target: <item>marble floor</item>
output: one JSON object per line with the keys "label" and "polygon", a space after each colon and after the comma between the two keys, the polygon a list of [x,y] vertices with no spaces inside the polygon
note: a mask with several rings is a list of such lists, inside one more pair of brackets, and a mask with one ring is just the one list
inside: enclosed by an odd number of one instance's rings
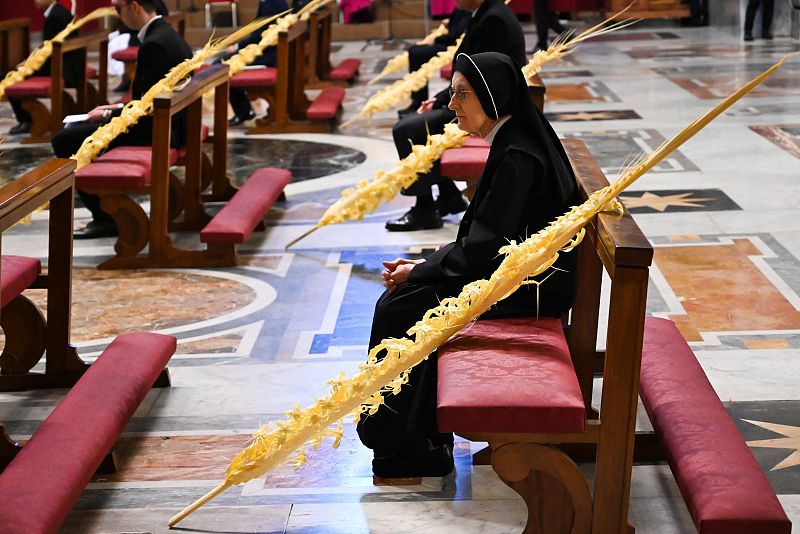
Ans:
{"label": "marble floor", "polygon": [[[242,128],[231,132],[230,172],[240,183],[258,165],[290,167],[295,178],[286,191],[288,200],[272,209],[265,232],[255,233],[242,248],[244,262],[236,268],[99,272],[94,267],[113,252],[113,239],[76,242],[72,340],[90,362],[116,334],[143,329],[177,335],[179,349],[170,364],[173,387],[150,391],[116,446],[121,468],[113,476],[99,476],[89,484],[62,529],[63,533],[166,532],[166,519],[219,483],[227,463],[260,424],[277,419],[295,404],[307,405],[325,390],[325,381],[341,372],[351,373],[364,358],[374,301],[381,292],[380,260],[419,253],[453,239],[459,219],[451,215],[441,230],[398,234],[384,232],[383,223],[407,209],[410,201],[400,197],[359,222],[323,228],[285,253],[284,244],[311,227],[344,188],[368,178],[397,161],[390,134],[395,112],[387,112],[337,133],[247,136]],[[655,248],[647,312],[676,321],[795,524],[800,524],[800,110],[800,61],[795,60],[646,176],[622,198]],[[748,43],[713,28],[687,29],[653,23],[583,45],[575,55],[548,66],[543,74],[547,87],[546,112],[560,136],[584,139],[609,177],[640,151],[651,150],[736,87],[800,44],[786,39]],[[521,532],[525,516],[524,504],[485,466],[471,466],[469,455],[482,445],[457,441],[455,474],[403,486],[375,486],[370,475],[370,453],[359,444],[352,426],[346,424],[343,445],[335,451],[325,446],[309,455],[308,465],[295,473],[289,466],[223,494],[179,525],[178,531],[213,533],[380,533]],[[639,532],[662,534],[695,531],[667,466],[634,467],[629,519]],[[64,390],[0,393],[0,417],[14,438],[25,441],[63,396]],[[374,89],[365,84],[402,45],[352,42],[335,45],[335,58],[362,57],[362,79],[347,92],[344,119],[351,117]],[[47,211],[3,234],[3,252],[45,256]],[[24,145],[9,135],[1,148],[0,176],[17,176],[50,156],[47,145]],[[0,104],[0,132],[13,124],[8,106]],[[536,41],[532,26],[525,25],[529,45]],[[83,208],[75,210],[79,225],[88,217]],[[45,306],[41,293],[31,296]]]}

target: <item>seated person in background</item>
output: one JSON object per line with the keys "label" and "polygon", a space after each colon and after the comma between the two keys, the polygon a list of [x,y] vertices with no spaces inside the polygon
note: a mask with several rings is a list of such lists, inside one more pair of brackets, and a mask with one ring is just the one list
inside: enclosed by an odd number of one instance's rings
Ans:
{"label": "seated person in background", "polygon": [[542,50],[546,50],[549,45],[548,32],[551,28],[558,36],[567,30],[560,22],[556,14],[550,10],[549,4],[548,0],[534,0],[535,11],[534,16],[536,21],[537,37],[537,43],[533,51]]}
{"label": "seated person in background", "polygon": [[[525,42],[522,28],[514,13],[504,4],[504,0],[457,0],[457,8],[473,13],[457,53],[470,55],[482,52],[500,52],[509,56],[521,67],[526,63]],[[440,228],[443,224],[441,216],[458,213],[466,209],[466,204],[460,192],[452,180],[440,177],[438,161],[429,173],[419,176],[417,181],[410,187],[403,190],[402,194],[416,197],[416,205],[399,219],[386,222],[386,228],[390,231],[407,231]],[[442,134],[445,125],[455,119],[455,113],[446,107],[450,99],[447,90],[442,90],[434,97],[423,102],[416,113],[400,119],[393,129],[393,138],[399,157],[404,158],[411,153],[411,144],[426,144],[428,134]],[[439,196],[434,204],[432,187],[435,183],[438,187]]]}
{"label": "seated person in background", "polygon": [[[192,56],[191,49],[181,36],[155,12],[159,0],[117,0],[115,6],[123,23],[130,28],[138,29],[138,39],[142,42],[138,52],[136,74],[132,83],[132,99],[138,99],[177,65]],[[89,112],[88,122],[71,126],[60,131],[51,140],[56,157],[68,158],[77,152],[84,140],[103,124],[120,113],[117,105],[105,105],[96,108]],[[118,234],[112,218],[100,208],[99,197],[78,190],[78,194],[86,207],[92,214],[92,221],[84,228],[73,233],[76,239],[87,239],[99,237],[111,237]],[[126,133],[121,134],[109,145],[109,149],[118,146],[150,146],[152,141],[152,117],[144,117]],[[185,127],[184,114],[173,116],[171,146],[182,146]]]}
{"label": "seated person in background", "polygon": [[345,24],[358,23],[365,23],[372,22],[374,18],[372,12],[371,0],[339,0],[340,7],[343,15],[343,20]]}
{"label": "seated person in background", "polygon": [[[43,41],[52,39],[67,26],[73,17],[70,11],[55,0],[33,0],[35,7],[40,10],[44,10],[44,20],[42,36]],[[18,123],[9,130],[9,134],[16,135],[30,132],[32,119],[30,113],[23,108],[19,99],[8,98]],[[67,87],[74,87],[80,77],[79,64],[73,54],[66,54],[64,58],[63,71],[64,80]],[[50,76],[51,70],[51,63],[49,58],[32,76]]]}
{"label": "seated person in background", "polygon": [[[417,70],[424,64],[439,53],[456,43],[458,39],[464,32],[473,15],[469,12],[456,8],[444,22],[449,32],[434,39],[427,39],[421,44],[412,45],[408,50],[409,60],[409,73]],[[424,100],[428,100],[428,89],[427,85],[423,88],[411,94],[412,102],[407,108],[399,111],[400,117],[415,113]]]}
{"label": "seated person in background", "polygon": [[[118,18],[115,29],[121,34],[127,33],[130,36],[127,47],[140,46],[141,44],[137,36],[138,30],[129,28],[120,20]],[[130,88],[130,81],[127,76],[123,73],[122,77],[118,86],[112,91],[117,92],[127,92]],[[156,14],[163,17],[169,16],[169,10],[162,0],[157,0]]]}
{"label": "seated person in background", "polygon": [[[255,118],[255,114],[250,103],[245,90],[235,87],[229,87],[229,99],[235,115],[228,123],[233,127]],[[288,10],[289,6],[286,0],[260,0],[255,19],[268,18]],[[261,39],[261,34],[267,28],[263,27],[254,31],[248,38],[229,48],[225,60],[247,46],[258,43]],[[253,61],[252,65],[262,65],[266,67],[275,67],[277,63],[277,52],[275,46],[268,48]]]}
{"label": "seated person in background", "polygon": [[[442,299],[457,295],[466,284],[481,279],[488,279],[504,258],[497,251],[511,240],[519,242],[546,226],[578,202],[577,186],[571,166],[556,134],[529,97],[526,81],[517,63],[504,54],[490,52],[468,56],[460,53],[456,58],[449,107],[454,110],[461,129],[484,138],[490,145],[490,153],[475,194],[461,222],[456,240],[421,260],[398,259],[384,263],[383,281],[386,290],[376,304],[370,340],[370,349],[386,338],[401,338],[430,309],[438,305]],[[409,382],[397,395],[386,395],[384,405],[373,415],[362,415],[357,428],[361,441],[374,451],[373,474],[382,477],[444,476],[453,470],[452,435],[439,433],[436,423],[437,357],[435,353],[412,370]],[[574,299],[576,258],[574,253],[561,253],[554,270],[540,274],[536,280],[548,279],[538,287],[525,284],[485,314],[483,318],[538,316],[557,317],[571,308]]]}

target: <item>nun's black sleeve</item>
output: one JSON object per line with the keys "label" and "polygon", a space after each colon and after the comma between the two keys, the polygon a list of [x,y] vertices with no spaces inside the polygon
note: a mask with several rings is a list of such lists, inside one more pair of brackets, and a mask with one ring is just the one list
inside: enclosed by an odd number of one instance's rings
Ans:
{"label": "nun's black sleeve", "polygon": [[422,263],[415,266],[409,275],[408,284],[431,284],[453,286],[462,286],[472,281],[490,276],[503,259],[498,250],[513,240],[518,240],[525,231],[524,222],[531,194],[537,190],[541,178],[540,163],[529,154],[515,149],[510,149],[492,176],[488,191],[477,206],[467,235],[433,253]]}

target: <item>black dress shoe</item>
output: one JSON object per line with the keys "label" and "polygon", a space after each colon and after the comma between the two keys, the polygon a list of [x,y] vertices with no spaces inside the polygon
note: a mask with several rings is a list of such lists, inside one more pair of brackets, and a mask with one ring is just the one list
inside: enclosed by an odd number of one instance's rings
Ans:
{"label": "black dress shoe", "polygon": [[229,126],[237,126],[242,124],[247,121],[254,119],[256,116],[255,112],[251,110],[247,117],[241,117],[238,115],[233,115],[235,116],[228,121]]}
{"label": "black dress shoe", "polygon": [[468,204],[462,195],[453,196],[439,197],[436,200],[436,205],[438,213],[442,216],[464,212],[467,208]]}
{"label": "black dress shoe", "polygon": [[769,32],[763,32],[762,34],[762,38],[766,40],[771,40],[773,39],[773,35]]}
{"label": "black dress shoe", "polygon": [[744,41],[749,42],[753,41],[754,40],[752,34],[746,33],[745,33],[744,37]]}
{"label": "black dress shoe", "polygon": [[444,444],[418,456],[407,456],[402,453],[398,453],[383,457],[376,456],[372,463],[373,475],[383,478],[441,477],[450,474],[454,468],[452,445]]}
{"label": "black dress shoe", "polygon": [[443,227],[443,221],[436,210],[430,211],[423,211],[414,206],[400,218],[394,221],[387,221],[385,226],[388,231],[393,231],[397,232],[406,231],[413,231],[427,229],[435,229]]}
{"label": "black dress shoe", "polygon": [[73,238],[79,240],[91,239],[107,237],[116,237],[118,234],[117,228],[113,222],[104,222],[90,221],[85,227],[74,231],[73,234]]}
{"label": "black dress shoe", "polygon": [[8,133],[11,135],[25,134],[30,132],[31,128],[31,122],[20,122],[11,128]]}

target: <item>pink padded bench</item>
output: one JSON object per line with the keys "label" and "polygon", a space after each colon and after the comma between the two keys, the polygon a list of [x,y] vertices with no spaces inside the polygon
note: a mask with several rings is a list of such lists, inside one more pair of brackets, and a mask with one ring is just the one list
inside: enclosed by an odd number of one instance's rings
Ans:
{"label": "pink padded bench", "polygon": [[125,63],[137,62],[139,46],[131,46],[126,48],[119,50],[113,53],[111,57],[116,60]]}
{"label": "pink padded bench", "polygon": [[0,306],[3,311],[0,315],[0,323],[5,333],[5,341],[0,358],[4,374],[18,374],[25,373],[37,363],[45,353],[47,324],[44,316],[35,303],[22,294],[26,290],[35,286],[41,272],[41,263],[39,259],[20,256],[3,255],[0,261]]}
{"label": "pink padded bench", "polygon": [[277,69],[272,67],[267,67],[263,68],[242,70],[233,77],[230,82],[231,87],[248,90],[259,89],[264,89],[275,86],[277,78]]}
{"label": "pink padded bench", "polygon": [[443,79],[447,80],[451,80],[452,78],[453,71],[453,67],[452,63],[445,66],[440,69],[440,77]]}
{"label": "pink padded bench", "polygon": [[285,198],[283,191],[291,180],[291,174],[288,170],[275,168],[261,168],[254,172],[243,185],[200,233],[201,242],[222,246],[226,245],[230,247],[238,243],[244,243],[255,228],[263,223],[264,217],[276,200]]}
{"label": "pink padded bench", "polygon": [[332,121],[336,119],[342,107],[342,102],[345,96],[345,89],[338,87],[331,87],[322,90],[316,99],[311,104],[306,112],[307,118],[312,121]]}
{"label": "pink padded bench", "polygon": [[447,177],[455,181],[464,181],[468,183],[464,194],[471,199],[476,185],[484,169],[489,153],[489,147],[483,140],[470,137],[462,147],[446,149],[440,159],[440,171],[442,176]]}
{"label": "pink padded bench", "polygon": [[438,428],[444,432],[471,433],[546,432],[580,433],[585,429],[584,403],[560,320],[542,317],[476,321],[463,333],[439,349],[438,370]]}
{"label": "pink padded bench", "polygon": [[358,76],[361,63],[361,59],[349,58],[340,62],[330,73],[330,79],[334,80],[351,82]]}
{"label": "pink padded bench", "polygon": [[772,488],[719,399],[692,351],[672,321],[648,316],[645,322],[644,340],[640,384],[640,396],[699,534],[790,534],[791,525]]}
{"label": "pink padded bench", "polygon": [[47,534],[56,532],[150,389],[164,369],[176,348],[175,337],[147,333],[122,334],[112,342],[97,360],[69,391],[0,476],[0,524],[4,533]]}
{"label": "pink padded bench", "polygon": [[33,285],[41,271],[41,263],[38,259],[19,256],[7,255],[3,255],[1,259],[0,268],[0,307],[4,308],[12,301]]}

